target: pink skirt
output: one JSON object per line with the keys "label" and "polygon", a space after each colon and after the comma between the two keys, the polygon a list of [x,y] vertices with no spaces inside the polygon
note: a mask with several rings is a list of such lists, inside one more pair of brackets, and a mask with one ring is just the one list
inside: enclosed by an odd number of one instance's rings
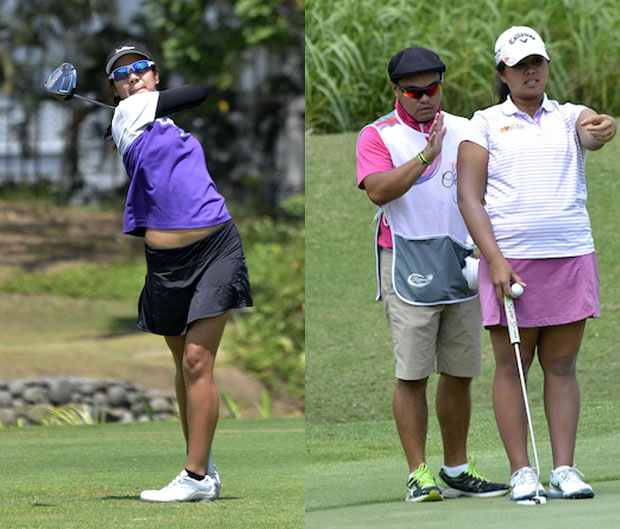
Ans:
{"label": "pink skirt", "polygon": [[[593,253],[576,257],[541,259],[506,259],[527,285],[522,296],[514,300],[515,311],[519,327],[539,327],[560,325],[582,320],[591,317],[599,317],[599,287],[596,256]],[[508,326],[502,304],[501,308],[489,278],[489,267],[487,261],[481,255],[478,278],[483,327],[488,327],[497,325]]]}

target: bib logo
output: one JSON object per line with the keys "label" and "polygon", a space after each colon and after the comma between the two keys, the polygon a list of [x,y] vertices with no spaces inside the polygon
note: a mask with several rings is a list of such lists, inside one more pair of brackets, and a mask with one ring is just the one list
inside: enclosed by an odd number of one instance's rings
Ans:
{"label": "bib logo", "polygon": [[413,273],[407,279],[408,284],[416,288],[422,288],[428,286],[432,281],[434,277],[432,273],[425,276],[421,274]]}
{"label": "bib logo", "polygon": [[431,165],[427,168],[414,184],[414,185],[418,185],[428,181],[434,177],[438,172],[439,167],[441,163],[441,151],[435,158]]}

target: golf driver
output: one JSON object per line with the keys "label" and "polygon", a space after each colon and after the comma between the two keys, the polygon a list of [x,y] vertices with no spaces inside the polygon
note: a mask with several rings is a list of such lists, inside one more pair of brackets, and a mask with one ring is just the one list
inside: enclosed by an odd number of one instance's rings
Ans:
{"label": "golf driver", "polygon": [[[537,480],[535,497],[528,499],[520,500],[516,502],[521,505],[531,505],[546,504],[546,497],[538,494],[540,482],[540,470],[538,457],[530,411],[520,351],[520,336],[514,306],[513,299],[504,295],[504,306],[507,319],[510,342],[514,347],[524,403],[532,445],[536,467]],[[513,295],[520,295],[523,289],[519,284],[519,289],[511,288]]]}
{"label": "golf driver", "polygon": [[114,109],[115,107],[85,97],[75,93],[77,82],[77,72],[74,66],[69,63],[63,63],[51,73],[44,85],[47,92],[57,98],[65,101],[75,97],[88,102],[105,108]]}

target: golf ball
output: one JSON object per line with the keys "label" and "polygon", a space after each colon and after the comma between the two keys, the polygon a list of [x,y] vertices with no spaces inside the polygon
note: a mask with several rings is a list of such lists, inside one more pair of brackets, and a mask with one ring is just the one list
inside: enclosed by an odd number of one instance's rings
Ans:
{"label": "golf ball", "polygon": [[518,297],[522,295],[524,291],[523,287],[519,284],[515,283],[511,285],[511,290],[512,294],[516,297]]}

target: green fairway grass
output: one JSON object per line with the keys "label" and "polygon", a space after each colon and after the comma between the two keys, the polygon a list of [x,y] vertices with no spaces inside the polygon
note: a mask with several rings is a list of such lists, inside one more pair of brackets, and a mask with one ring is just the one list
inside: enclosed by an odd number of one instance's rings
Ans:
{"label": "green fairway grass", "polygon": [[0,528],[5,529],[124,529],[154,528],[169,529],[207,527],[233,529],[264,528],[302,528],[304,524],[303,419],[291,419],[219,421],[214,446],[214,459],[222,478],[221,498],[214,502],[167,504],[144,503],[138,499],[142,489],[164,487],[184,466],[184,442],[178,421],[115,425],[38,427],[0,430]]}
{"label": "green fairway grass", "polygon": [[93,376],[120,380],[129,379],[136,383],[173,393],[174,366],[164,340],[159,336],[141,332],[135,328],[136,300],[95,300],[45,294],[34,295],[14,294],[0,294],[0,378],[10,379],[36,377],[59,373],[76,376]]}

